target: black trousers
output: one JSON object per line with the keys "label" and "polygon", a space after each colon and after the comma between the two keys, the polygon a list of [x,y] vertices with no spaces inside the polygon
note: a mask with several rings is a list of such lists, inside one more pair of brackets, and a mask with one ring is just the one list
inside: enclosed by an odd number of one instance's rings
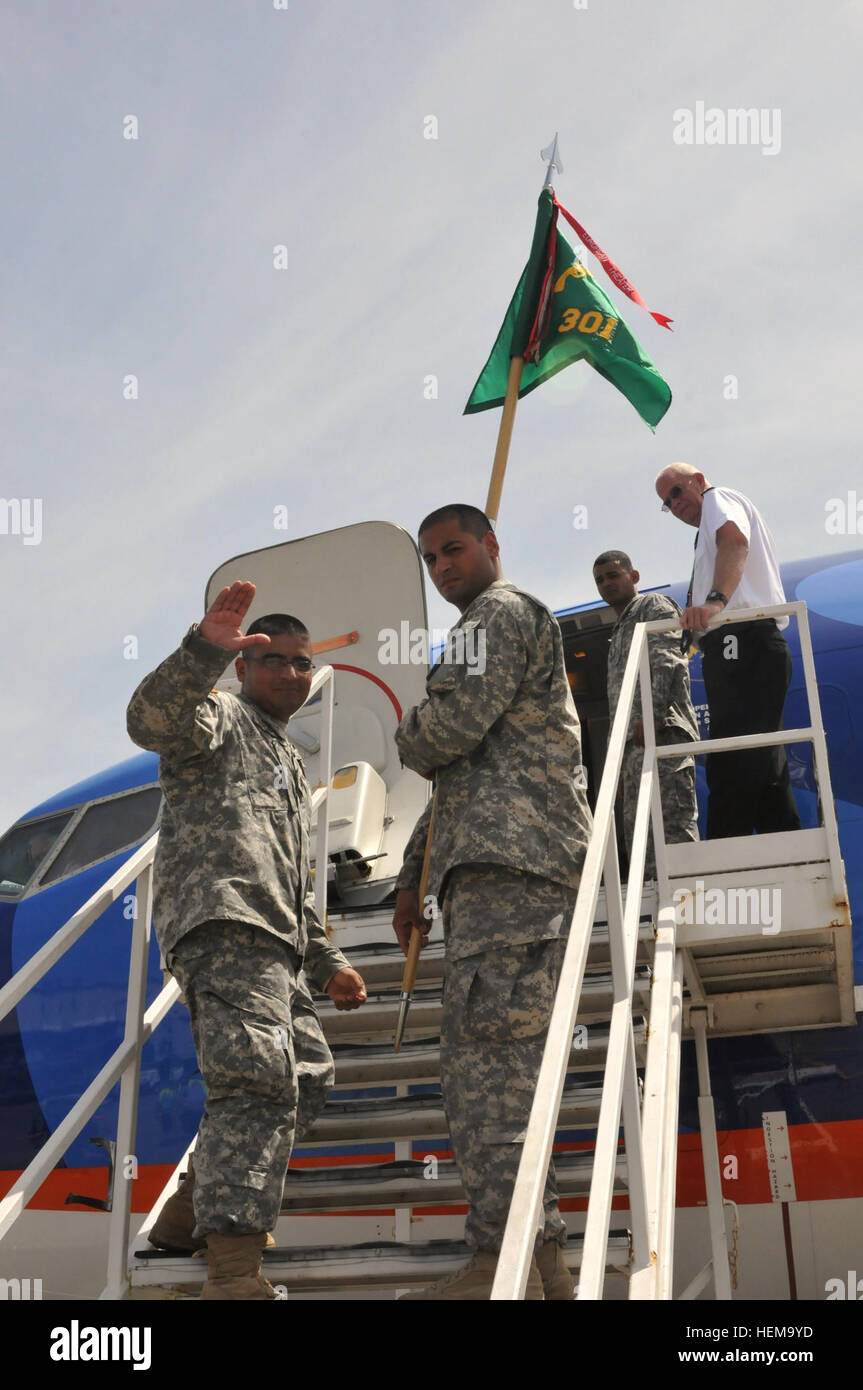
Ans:
{"label": "black trousers", "polygon": [[[787,644],[772,619],[728,626],[702,639],[702,670],[710,716],[710,737],[715,738],[780,730],[792,664]],[[783,746],[707,755],[706,772],[709,794],[706,837],[710,839],[801,828],[792,790]]]}

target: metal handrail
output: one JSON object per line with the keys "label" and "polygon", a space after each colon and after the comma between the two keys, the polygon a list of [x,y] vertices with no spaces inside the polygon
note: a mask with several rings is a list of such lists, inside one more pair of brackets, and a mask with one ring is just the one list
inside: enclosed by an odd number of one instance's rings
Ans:
{"label": "metal handrail", "polygon": [[10,979],[0,991],[0,1021],[8,1014],[48,971],[80,938],[93,922],[117,900],[126,887],[152,862],[158,837],[157,831],[125,861],[57,931]]}
{"label": "metal handrail", "polygon": [[[122,1299],[127,1287],[126,1267],[132,1183],[137,1168],[134,1160],[141,1053],[143,1046],[181,995],[177,982],[171,979],[146,1011],[144,1007],[151,932],[153,865],[159,832],[155,833],[127,859],[15,974],[0,991],[0,1020],[8,1014],[136,879],[141,881],[135,894],[124,1038],[0,1203],[0,1242],[4,1238],[67,1149],[119,1080],[121,1085],[109,1231],[107,1281],[101,1299]],[[315,672],[308,699],[327,686],[322,712],[321,770],[327,769],[323,785],[315,790],[314,805],[325,808],[331,781],[334,669],[325,665]],[[317,864],[327,864],[328,816],[318,812]],[[316,909],[322,924],[325,920],[327,873],[316,873]]]}
{"label": "metal handrail", "polygon": [[[126,1036],[76,1103],[0,1203],[0,1241],[6,1235],[31,1198],[121,1076],[133,1054],[135,1043]],[[122,879],[121,887],[125,887],[137,875],[144,879],[145,899],[149,896],[148,880],[152,873],[152,861],[157,837],[153,836],[111,879]],[[140,1032],[149,1036],[180,992],[173,982],[163,990],[142,1019]],[[139,950],[144,913],[138,912],[134,920],[130,981],[133,973],[135,948]],[[58,953],[57,959],[82,935],[80,930]],[[28,988],[44,975],[46,969],[41,969]],[[26,965],[13,978],[14,982],[27,970]],[[146,936],[149,943],[149,922],[146,923]],[[145,854],[146,860],[142,866],[141,859]],[[174,998],[167,998],[172,990]],[[52,941],[61,935],[62,929]]]}
{"label": "metal handrail", "polygon": [[[614,829],[614,804],[622,765],[626,733],[634,697],[640,657],[645,641],[642,625],[638,625],[631,645],[606,755],[605,768],[598,795],[593,830],[587,847],[580,885],[546,1043],[491,1296],[492,1301],[523,1298],[540,1217],[546,1173],[552,1149],[601,880],[605,875],[607,884],[609,938],[621,933],[622,911]],[[586,1241],[579,1286],[584,1282],[584,1255],[590,1255]],[[646,772],[649,786],[654,770],[648,766]],[[646,845],[646,825],[640,827]],[[629,953],[624,942],[624,960]]]}
{"label": "metal handrail", "polygon": [[[832,875],[837,894],[844,882],[806,605],[799,602],[723,613],[708,629],[792,613],[797,618],[811,722],[808,729],[657,747],[653,717],[648,642],[649,634],[680,630],[680,622],[673,619],[638,624],[630,646],[565,955],[491,1296],[493,1300],[523,1298],[541,1214],[545,1176],[551,1156],[601,877],[605,878],[615,998],[577,1298],[601,1298],[608,1234],[608,1219],[622,1107],[628,1163],[635,1266],[629,1296],[670,1298],[674,1216],[682,1004],[683,958],[676,945],[676,921],[670,893],[657,764],[657,758],[807,740],[812,741]],[[634,948],[631,926],[640,906],[646,850],[648,806],[652,822],[658,901],[648,1053],[641,1116],[633,1115],[634,1048],[631,1007]],[[636,686],[641,690],[644,747],[625,911],[621,914],[614,806]],[[650,1245],[645,1261],[644,1228]]]}
{"label": "metal handrail", "polygon": [[319,773],[326,773],[312,797],[313,811],[316,807],[318,812],[316,846],[315,898],[317,915],[321,924],[325,924],[326,918],[327,871],[328,861],[329,817],[327,811],[332,775],[332,758],[334,703],[334,670],[332,666],[324,666],[317,671],[313,679],[309,699],[326,683],[326,693],[322,703],[322,723],[321,727]]}

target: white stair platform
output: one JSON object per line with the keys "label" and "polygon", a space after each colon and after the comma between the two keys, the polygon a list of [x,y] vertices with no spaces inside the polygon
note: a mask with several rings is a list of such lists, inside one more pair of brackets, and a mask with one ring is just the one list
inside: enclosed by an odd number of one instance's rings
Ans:
{"label": "white stair platform", "polygon": [[684,949],[689,997],[686,1019],[688,1036],[689,1008],[707,1006],[709,1037],[847,1025],[855,1023],[851,923],[847,895],[835,893],[827,831],[812,829],[667,846],[669,877],[676,914],[678,945]]}

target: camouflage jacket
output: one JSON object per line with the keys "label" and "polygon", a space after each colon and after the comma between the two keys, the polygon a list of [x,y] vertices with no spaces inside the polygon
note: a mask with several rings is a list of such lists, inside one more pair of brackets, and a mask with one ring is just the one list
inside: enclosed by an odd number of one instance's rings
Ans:
{"label": "camouflage jacket", "polygon": [[[450,633],[443,656],[427,678],[427,698],[403,717],[395,736],[402,763],[422,774],[436,773],[436,809],[427,893],[438,896],[447,871],[461,862],[501,864],[568,885],[578,884],[592,818],[582,784],[580,727],[565,672],[562,634],[555,618],[546,607],[505,580],[497,580],[473,601]],[[418,887],[431,806],[427,807],[409,840],[397,887]],[[459,641],[464,649],[474,628],[477,647],[484,632],[484,671],[456,659]]]}
{"label": "camouflage jacket", "polygon": [[310,871],[310,795],[302,763],[281,724],[244,697],[210,689],[230,659],[225,649],[202,638],[194,624],[178,649],[140,683],[128,706],[127,729],[134,743],[160,754],[160,783],[164,797],[155,864],[155,930],[164,957],[195,926],[215,918],[259,926],[283,940],[303,957],[306,975],[320,989],[348,962],[327,938],[315,910]]}
{"label": "camouflage jacket", "polygon": [[[681,631],[648,635],[648,649],[654,717],[666,728],[677,727],[686,738],[695,739],[699,738],[698,726],[690,695],[690,684],[687,657],[680,651]],[[614,719],[632,639],[637,623],[681,617],[681,610],[671,597],[654,593],[635,596],[619,618],[613,629],[609,647],[607,683],[610,721]],[[635,725],[642,719],[640,695],[637,687],[627,737],[631,739]]]}

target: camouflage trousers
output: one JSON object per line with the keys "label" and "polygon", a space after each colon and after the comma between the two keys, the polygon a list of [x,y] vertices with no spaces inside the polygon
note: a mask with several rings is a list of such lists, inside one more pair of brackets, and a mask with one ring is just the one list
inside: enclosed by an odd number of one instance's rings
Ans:
{"label": "camouflage trousers", "polygon": [[279,1214],[286,1172],[293,1146],[322,1110],[334,1079],[333,1064],[308,987],[300,974],[301,960],[289,947],[264,930],[237,922],[215,921],[200,925],[181,938],[167,960],[188,1004],[196,1055],[207,1093],[196,1144],[194,1205],[197,1237],[211,1233],[240,1235],[272,1231]]}
{"label": "camouflage trousers", "polygon": [[[464,1239],[473,1250],[498,1251],[503,1237],[576,896],[576,890],[501,865],[458,865],[448,878],[443,904],[446,957],[441,1033],[441,1077],[444,1104],[453,1151],[469,1203]],[[566,1241],[566,1227],[559,1211],[554,1169],[550,1163],[544,1191],[544,1227],[537,1241]],[[486,949],[471,951],[475,940]]]}
{"label": "camouflage trousers", "polygon": [[[666,842],[671,844],[698,839],[694,757],[684,757],[658,759],[660,793]],[[621,776],[623,800],[623,826],[627,852],[630,857],[644,749],[630,742],[625,745]],[[652,831],[649,831],[645,866],[645,879],[656,879],[656,870]],[[657,737],[657,744],[685,741],[683,731],[676,729],[662,729]]]}

